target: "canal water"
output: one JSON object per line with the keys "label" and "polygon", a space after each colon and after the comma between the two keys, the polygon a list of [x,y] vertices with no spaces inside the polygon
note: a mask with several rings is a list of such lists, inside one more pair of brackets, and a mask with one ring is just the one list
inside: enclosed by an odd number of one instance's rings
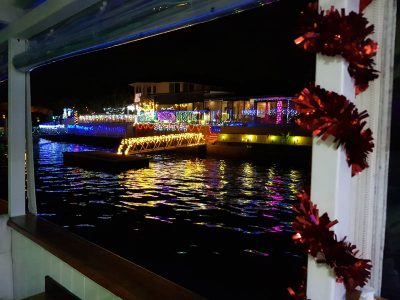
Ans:
{"label": "canal water", "polygon": [[296,200],[295,195],[304,182],[307,172],[306,168],[286,162],[267,164],[208,158],[202,159],[196,157],[165,153],[152,155],[149,168],[110,174],[63,165],[62,152],[69,151],[113,150],[90,146],[53,142],[42,139],[35,145],[36,165],[36,188],[39,214],[44,217],[116,253],[209,299],[288,299],[287,287],[297,285],[302,278],[306,259],[300,250],[294,246],[291,240],[292,232],[291,223],[293,219],[292,206]]}

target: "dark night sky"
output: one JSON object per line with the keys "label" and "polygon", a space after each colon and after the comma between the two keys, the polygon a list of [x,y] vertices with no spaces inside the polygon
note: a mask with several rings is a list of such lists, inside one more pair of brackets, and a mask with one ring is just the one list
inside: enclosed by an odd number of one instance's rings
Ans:
{"label": "dark night sky", "polygon": [[299,91],[305,83],[314,80],[314,56],[306,54],[294,46],[293,40],[296,36],[296,24],[299,11],[306,1],[300,0],[283,0],[279,2],[249,11],[129,44],[66,60],[34,70],[32,74],[32,103],[36,104],[57,107],[62,101],[71,104],[84,103],[88,105],[100,97],[106,97],[118,89],[126,89],[127,83],[138,81],[187,81],[218,85],[242,95],[291,95]]}

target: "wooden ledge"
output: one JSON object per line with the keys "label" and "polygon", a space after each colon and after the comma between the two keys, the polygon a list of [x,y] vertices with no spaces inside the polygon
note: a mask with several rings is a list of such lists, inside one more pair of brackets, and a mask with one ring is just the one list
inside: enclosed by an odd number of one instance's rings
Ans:
{"label": "wooden ledge", "polygon": [[8,225],[12,228],[36,243],[89,278],[119,297],[126,299],[203,299],[198,295],[121,257],[70,232],[61,227],[36,216],[27,214],[23,216],[13,217],[8,221]]}

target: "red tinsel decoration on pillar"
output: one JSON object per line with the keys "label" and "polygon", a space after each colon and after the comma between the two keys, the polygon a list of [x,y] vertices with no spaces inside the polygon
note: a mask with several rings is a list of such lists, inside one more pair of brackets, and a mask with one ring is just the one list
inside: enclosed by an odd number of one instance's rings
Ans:
{"label": "red tinsel decoration on pillar", "polygon": [[307,52],[320,53],[329,56],[333,56],[340,55],[347,60],[349,64],[348,69],[350,76],[355,79],[356,95],[367,89],[370,81],[372,81],[378,77],[378,71],[373,68],[375,64],[373,58],[376,54],[378,47],[377,43],[367,37],[374,32],[374,25],[368,25],[368,20],[361,14],[350,12],[347,16],[342,8],[341,13],[333,7],[330,10],[318,12],[318,5],[315,3],[310,3],[307,9],[301,14],[302,35],[295,40],[296,44]]}
{"label": "red tinsel decoration on pillar", "polygon": [[304,88],[302,92],[293,99],[296,105],[296,109],[300,114],[296,121],[298,125],[312,132],[314,136],[322,137],[320,138],[325,141],[328,137],[333,136],[338,148],[340,145],[345,149],[348,165],[351,166],[353,176],[359,173],[364,169],[368,167],[367,157],[374,147],[371,129],[363,129],[366,124],[364,120],[368,115],[366,111],[359,113],[354,104],[350,102],[347,98],[334,92],[328,91],[312,84],[308,87]]}
{"label": "red tinsel decoration on pillar", "polygon": [[293,237],[294,241],[305,246],[309,254],[316,258],[317,263],[324,263],[330,266],[334,270],[336,277],[336,281],[344,283],[347,291],[351,291],[359,286],[361,287],[365,285],[370,277],[371,264],[370,260],[362,259],[355,257],[358,253],[355,246],[345,240],[346,238],[339,240],[331,229],[338,221],[331,221],[326,212],[321,217],[317,208],[310,199],[308,192],[303,191],[298,196],[299,204],[295,206],[294,210],[298,214],[293,224],[293,227],[296,233]]}
{"label": "red tinsel decoration on pillar", "polygon": [[[377,43],[366,37],[373,33],[374,28],[361,13],[350,12],[347,16],[344,10],[339,11],[333,7],[327,11],[318,12],[318,3],[309,3],[308,9],[302,12],[302,35],[296,39],[295,43],[306,51],[331,56],[341,55],[349,63],[348,68],[350,76],[354,78],[356,95],[368,88],[370,82],[378,77],[378,73],[373,67],[375,63],[373,58],[376,54],[378,47]],[[341,146],[345,149],[347,161],[352,170],[352,177],[368,167],[367,157],[374,147],[371,129],[363,129],[366,124],[364,119],[369,116],[366,111],[359,113],[355,105],[342,95],[323,89],[313,84],[305,88],[294,100],[296,104],[296,110],[301,114],[295,122],[323,140],[332,136],[337,147]],[[318,263],[325,263],[334,270],[337,282],[341,282],[345,285],[347,292],[354,291],[356,287],[365,285],[370,277],[370,271],[372,267],[370,260],[357,258],[358,251],[355,246],[343,239],[339,240],[331,229],[338,221],[331,221],[327,213],[320,216],[316,205],[312,203],[308,192],[303,191],[298,197],[299,203],[293,208],[297,215],[292,227],[296,233],[293,237],[294,241],[305,246],[309,254],[313,256]],[[287,289],[293,299],[306,299],[305,286],[303,281],[297,293],[291,288]],[[360,0],[360,12],[364,9],[372,0]]]}
{"label": "red tinsel decoration on pillar", "polygon": [[371,0],[360,0],[360,4],[359,8],[360,12],[364,11],[364,9],[373,1]]}

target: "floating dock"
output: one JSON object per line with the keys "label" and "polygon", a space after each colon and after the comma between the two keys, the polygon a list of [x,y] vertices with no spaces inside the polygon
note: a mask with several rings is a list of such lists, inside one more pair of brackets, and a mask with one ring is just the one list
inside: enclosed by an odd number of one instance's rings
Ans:
{"label": "floating dock", "polygon": [[148,157],[133,155],[120,155],[115,153],[95,151],[89,151],[85,152],[63,152],[64,165],[76,166],[81,167],[87,169],[95,170],[99,170],[104,172],[113,173],[131,169],[144,168],[149,167],[149,159]]}

